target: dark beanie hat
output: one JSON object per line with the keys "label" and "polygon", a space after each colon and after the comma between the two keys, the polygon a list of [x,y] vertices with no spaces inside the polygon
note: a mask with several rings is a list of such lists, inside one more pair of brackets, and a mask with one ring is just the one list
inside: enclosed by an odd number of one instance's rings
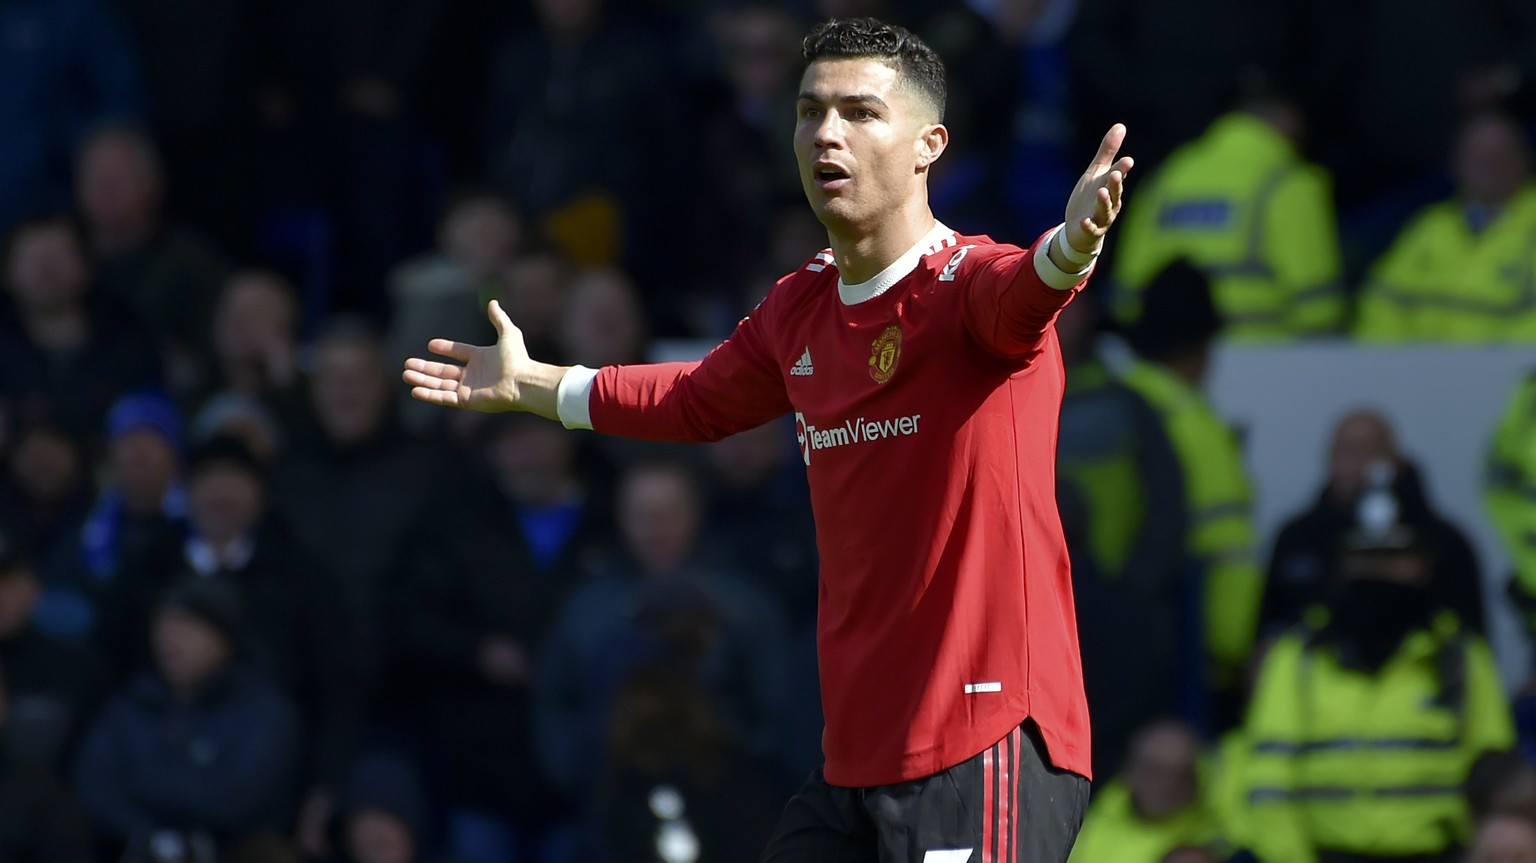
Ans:
{"label": "dark beanie hat", "polygon": [[200,444],[192,450],[189,459],[188,476],[196,476],[208,468],[215,466],[227,466],[241,469],[262,482],[265,478],[265,468],[241,439],[226,435],[218,435]]}
{"label": "dark beanie hat", "polygon": [[1207,344],[1219,334],[1223,321],[1214,303],[1208,277],[1187,260],[1179,259],[1164,268],[1144,290],[1141,315],[1125,334],[1132,347],[1144,358],[1156,360]]}
{"label": "dark beanie hat", "polygon": [[159,606],[159,611],[175,610],[197,617],[222,634],[233,646],[238,644],[242,613],[240,596],[236,587],[224,579],[193,576],[176,583],[164,595]]}

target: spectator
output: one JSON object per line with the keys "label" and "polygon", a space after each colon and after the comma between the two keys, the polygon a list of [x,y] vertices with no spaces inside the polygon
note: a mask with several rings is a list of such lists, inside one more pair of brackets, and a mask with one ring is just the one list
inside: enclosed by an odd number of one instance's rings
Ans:
{"label": "spectator", "polygon": [[191,429],[193,439],[200,444],[218,437],[232,437],[240,441],[262,465],[273,464],[285,447],[286,441],[276,420],[259,400],[240,393],[226,392],[209,399],[193,418]]}
{"label": "spectator", "polygon": [[709,540],[724,549],[752,550],[741,562],[743,574],[752,578],[759,589],[771,594],[789,616],[789,625],[797,632],[812,627],[815,621],[818,568],[814,526],[804,471],[796,455],[791,430],[782,422],[772,423],[731,436],[708,446],[706,454],[710,485],[708,520],[712,527]]}
{"label": "spectator", "polygon": [[701,558],[701,538],[706,535],[699,492],[688,470],[671,463],[650,463],[634,467],[622,478],[616,506],[625,555],[610,570],[590,580],[568,600],[555,619],[534,681],[535,749],[557,787],[576,800],[587,800],[600,774],[603,732],[616,690],[630,669],[653,656],[695,678],[707,689],[726,726],[753,753],[769,752],[777,743],[771,719],[779,708],[781,654],[786,644],[781,614],[769,597],[734,576],[724,567]]}
{"label": "spectator", "polygon": [[276,150],[272,134],[278,118],[294,112],[291,97],[284,92],[284,65],[294,63],[294,53],[280,43],[284,29],[294,26],[285,4],[242,0],[208,3],[201,0],[137,0],[117,5],[139,51],[145,81],[148,128],[174,173],[165,189],[167,209],[179,221],[211,233],[221,247],[241,257],[250,251],[254,205],[262,192],[269,192],[274,179],[262,149]]}
{"label": "spectator", "polygon": [[1300,152],[1304,131],[1304,116],[1296,104],[1275,91],[1256,91],[1244,98],[1236,110],[1219,117],[1199,138],[1178,148],[1138,190],[1137,206],[1128,210],[1128,221],[1115,258],[1116,314],[1125,323],[1138,318],[1144,289],[1168,265],[1182,257],[1201,269],[1210,280],[1213,298],[1233,340],[1274,340],[1341,331],[1346,311],[1339,242],[1328,176],[1322,169],[1305,161]]}
{"label": "spectator", "polygon": [[81,553],[88,573],[96,583],[109,582],[127,561],[139,560],[166,533],[180,533],[184,528],[187,501],[181,479],[182,461],[186,444],[182,421],[174,405],[156,393],[138,393],[119,398],[106,418],[107,478],[81,533]]}
{"label": "spectator", "polygon": [[0,128],[8,129],[0,144],[0,236],[9,231],[25,213],[39,206],[58,206],[67,198],[68,157],[87,132],[102,121],[131,119],[140,109],[140,83],[136,59],[111,7],[96,0],[19,0],[0,6],[0,88]]}
{"label": "spectator", "polygon": [[153,342],[145,331],[92,293],[92,274],[77,227],[68,216],[52,215],[23,221],[11,236],[7,247],[5,281],[11,302],[0,313],[0,393],[25,413],[46,411],[72,432],[84,437],[98,434],[110,405],[123,393],[160,385],[160,369]]}
{"label": "spectator", "polygon": [[1532,184],[1530,145],[1523,131],[1509,115],[1487,112],[1465,121],[1457,138],[1453,160],[1457,197],[1419,211],[1373,268],[1362,291],[1356,333],[1360,339],[1375,343],[1439,341],[1465,343],[1536,341],[1536,302],[1531,301],[1531,276],[1536,260],[1530,239],[1536,231],[1536,188]]}
{"label": "spectator", "polygon": [[509,413],[492,418],[484,432],[484,467],[478,472],[487,479],[434,509],[455,514],[433,531],[430,552],[424,545],[409,556],[406,585],[400,592],[397,624],[399,660],[408,675],[396,675],[392,689],[408,692],[401,700],[418,706],[437,763],[441,763],[451,844],[458,856],[480,861],[468,838],[480,824],[516,834],[515,842],[530,847],[542,841],[543,826],[563,814],[562,802],[539,766],[531,747],[529,681],[543,673],[540,648],[562,606],[594,566],[597,550],[610,544],[607,501],[579,468],[575,434],[530,416]]}
{"label": "spectator", "polygon": [[184,395],[205,384],[212,373],[211,324],[226,266],[217,253],[196,233],[166,223],[161,210],[165,193],[164,169],[151,138],[134,128],[118,126],[99,130],[85,143],[76,166],[76,194],[92,249],[99,287],[104,295],[129,308],[143,320],[160,345],[171,390]]}
{"label": "spectator", "polygon": [[583,270],[574,275],[570,285],[560,333],[562,354],[568,361],[586,365],[642,362],[644,358],[648,336],[646,315],[633,284],[625,274],[617,270],[604,268]]}
{"label": "spectator", "polygon": [[1520,751],[1489,751],[1479,756],[1472,764],[1465,783],[1465,794],[1473,822],[1480,824],[1492,815],[1511,814],[1536,818],[1536,766]]}
{"label": "spectator", "polygon": [[300,752],[307,790],[305,804],[306,841],[315,844],[316,823],[326,820],[330,801],[361,734],[362,676],[350,625],[330,575],[301,553],[280,520],[270,515],[263,468],[238,441],[220,437],[200,446],[191,456],[187,479],[189,535],[158,546],[136,570],[122,573],[105,596],[101,640],[104,654],[113,660],[120,678],[146,665],[153,656],[145,639],[160,595],[182,575],[217,583],[240,600],[241,615],[232,621],[245,665],[277,686],[300,709],[307,747]]}
{"label": "spectator", "polygon": [[297,715],[288,699],[237,660],[241,599],[231,585],[216,581],[193,581],[172,588],[152,616],[153,672],[136,677],[110,704],[88,734],[75,772],[77,788],[100,838],[126,849],[131,859],[159,858],[153,851],[177,842],[192,846],[191,859],[206,859],[196,849],[209,840],[225,848],[249,833],[283,827],[292,813],[291,791],[303,750]]}
{"label": "spectator", "polygon": [[[89,863],[94,860],[87,827],[76,802],[65,787],[42,767],[17,758],[6,748],[0,746],[0,858],[37,863]],[[6,675],[10,669],[0,667],[0,730],[9,735],[10,711]]]}
{"label": "spectator", "polygon": [[1348,535],[1375,506],[1395,507],[1398,519],[1413,529],[1433,561],[1429,589],[1437,608],[1454,612],[1469,631],[1485,633],[1482,582],[1471,544],[1462,532],[1432,509],[1416,466],[1400,452],[1390,424],[1378,413],[1362,410],[1348,413],[1336,426],[1329,458],[1327,482],[1314,506],[1288,520],[1277,538],[1270,564],[1260,619],[1260,631],[1268,636],[1308,620],[1314,609],[1330,609],[1343,578],[1335,568]]}
{"label": "spectator", "polygon": [[341,860],[347,863],[419,863],[433,859],[429,851],[429,808],[414,766],[398,756],[379,753],[364,758],[351,770],[340,808]]}
{"label": "spectator", "polygon": [[683,858],[705,863],[752,860],[762,849],[773,831],[778,804],[770,772],[741,750],[722,726],[708,695],[693,681],[661,669],[638,668],[624,682],[616,698],[608,732],[606,766],[597,791],[588,838],[591,847],[583,857],[601,863]]}
{"label": "spectator", "polygon": [[[488,336],[484,310],[487,303],[501,292],[501,279],[519,245],[521,229],[518,218],[507,202],[491,191],[471,190],[460,194],[445,207],[438,229],[438,250],[397,265],[387,279],[391,305],[390,328],[387,339],[391,363],[397,366],[410,356],[420,352],[433,336],[476,343]],[[440,415],[424,406],[407,401],[400,405],[402,423],[413,431],[423,431]]]}
{"label": "spectator", "polygon": [[1461,785],[1483,751],[1508,749],[1515,742],[1510,710],[1488,644],[1451,617],[1435,615],[1430,549],[1387,507],[1380,508],[1345,539],[1340,567],[1345,583],[1330,620],[1319,629],[1304,629],[1282,636],[1264,658],[1244,734],[1249,747],[1243,772],[1248,846],[1263,860],[1400,859],[1430,859],[1449,854],[1471,836]]}
{"label": "spectator", "polygon": [[45,591],[36,619],[40,629],[55,636],[78,638],[90,628],[91,608],[62,592],[51,592],[48,587],[71,584],[79,568],[80,530],[91,505],[92,487],[86,456],[80,442],[61,428],[44,423],[32,423],[18,429],[5,480],[0,486],[0,521],[16,538],[24,538],[43,578]]}
{"label": "spectator", "polygon": [[495,50],[482,124],[486,172],[501,191],[515,201],[573,261],[583,265],[615,265],[627,254],[629,265],[651,261],[650,271],[663,272],[674,263],[665,240],[684,212],[666,191],[680,163],[672,134],[679,129],[676,88],[668,87],[664,54],[643,31],[626,26],[608,13],[602,0],[540,0],[534,5],[538,26],[513,33]]}
{"label": "spectator", "polygon": [[1209,672],[1207,679],[1218,692],[1215,721],[1223,727],[1236,722],[1242,676],[1254,638],[1263,584],[1255,557],[1251,483],[1234,433],[1215,413],[1202,391],[1212,345],[1222,326],[1204,275],[1188,262],[1171,263],[1148,287],[1141,316],[1128,336],[1140,359],[1123,375],[1124,382],[1156,408],[1180,462],[1183,475],[1188,522],[1184,548],[1200,569],[1202,634]]}
{"label": "spectator", "polygon": [[77,644],[62,641],[39,631],[32,622],[41,591],[35,568],[15,535],[0,536],[0,667],[4,670],[6,696],[0,724],[4,731],[4,750],[10,758],[53,771],[59,770],[99,697],[100,675],[96,659]]}
{"label": "spectator", "polygon": [[[1058,499],[1073,566],[1073,590],[1094,741],[1094,774],[1107,777],[1117,772],[1132,733],[1156,717],[1177,714],[1183,707],[1181,686],[1200,682],[1199,644],[1180,634],[1196,627],[1185,619],[1191,569],[1183,540],[1186,530],[1185,494],[1180,464],[1158,414],[1141,395],[1117,379],[1096,351],[1097,308],[1093,302],[1073,303],[1063,310],[1056,327],[1067,372],[1057,457]],[[1140,635],[1133,642],[1123,636],[1133,626]]]}
{"label": "spectator", "polygon": [[1530,631],[1536,632],[1536,542],[1529,538],[1536,535],[1536,444],[1536,372],[1518,384],[1507,408],[1499,421],[1488,456],[1484,503],[1513,564],[1509,587]]}
{"label": "spectator", "polygon": [[548,355],[559,356],[558,342],[561,320],[567,300],[568,274],[564,260],[554,250],[546,248],[527,251],[510,262],[502,277],[505,297],[502,304],[509,314],[518,313],[519,326],[531,351],[537,346]]}
{"label": "spectator", "polygon": [[405,436],[397,426],[394,397],[382,345],[373,328],[356,319],[337,319],[315,343],[308,390],[310,411],[319,435],[305,444],[294,446],[273,473],[272,503],[307,556],[321,564],[339,588],[349,630],[364,661],[369,685],[378,684],[385,647],[384,595],[399,573],[408,526],[415,523],[445,471],[436,451]]}
{"label": "spectator", "polygon": [[303,395],[298,385],[298,340],[301,308],[292,286],[278,273],[261,270],[245,270],[233,274],[225,284],[215,316],[214,336],[219,375],[214,387],[218,392],[232,392],[256,399],[278,420],[280,428],[290,436],[302,428],[306,413]]}
{"label": "spectator", "polygon": [[1536,863],[1536,823],[1530,816],[1501,813],[1492,816],[1480,824],[1470,850],[1464,859],[1468,863]]}
{"label": "spectator", "polygon": [[1176,722],[1160,721],[1140,729],[1131,745],[1123,776],[1100,789],[1089,808],[1069,861],[1076,863],[1163,863],[1182,848],[1216,845],[1222,839],[1218,822],[1201,783],[1201,743],[1191,728]]}

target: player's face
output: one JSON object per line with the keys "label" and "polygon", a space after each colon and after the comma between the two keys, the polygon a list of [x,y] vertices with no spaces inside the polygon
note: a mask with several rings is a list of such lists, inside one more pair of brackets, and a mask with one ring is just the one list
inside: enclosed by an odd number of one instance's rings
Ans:
{"label": "player's face", "polygon": [[803,188],[816,215],[831,232],[867,232],[882,217],[899,212],[914,196],[923,195],[926,166],[936,157],[929,133],[935,128],[931,109],[917,96],[900,87],[897,70],[879,61],[866,59],[831,59],[814,61],[803,75],[794,142]]}

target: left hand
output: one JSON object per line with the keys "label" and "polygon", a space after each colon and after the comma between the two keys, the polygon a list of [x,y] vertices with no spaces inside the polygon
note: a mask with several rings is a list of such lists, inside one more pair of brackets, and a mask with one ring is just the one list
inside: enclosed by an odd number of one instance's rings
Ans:
{"label": "left hand", "polygon": [[1104,237],[1121,210],[1125,178],[1135,163],[1131,157],[1116,158],[1126,134],[1126,126],[1117,123],[1107,132],[1093,161],[1074,187],[1066,207],[1065,218],[1066,241],[1075,251],[1085,254],[1095,254],[1101,249]]}

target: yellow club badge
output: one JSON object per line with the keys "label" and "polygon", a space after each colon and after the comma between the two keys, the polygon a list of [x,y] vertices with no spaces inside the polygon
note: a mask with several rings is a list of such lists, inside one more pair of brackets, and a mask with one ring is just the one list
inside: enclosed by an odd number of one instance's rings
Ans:
{"label": "yellow club badge", "polygon": [[902,333],[898,326],[892,325],[886,328],[872,344],[869,366],[872,379],[879,384],[884,384],[890,380],[894,374],[901,355]]}

